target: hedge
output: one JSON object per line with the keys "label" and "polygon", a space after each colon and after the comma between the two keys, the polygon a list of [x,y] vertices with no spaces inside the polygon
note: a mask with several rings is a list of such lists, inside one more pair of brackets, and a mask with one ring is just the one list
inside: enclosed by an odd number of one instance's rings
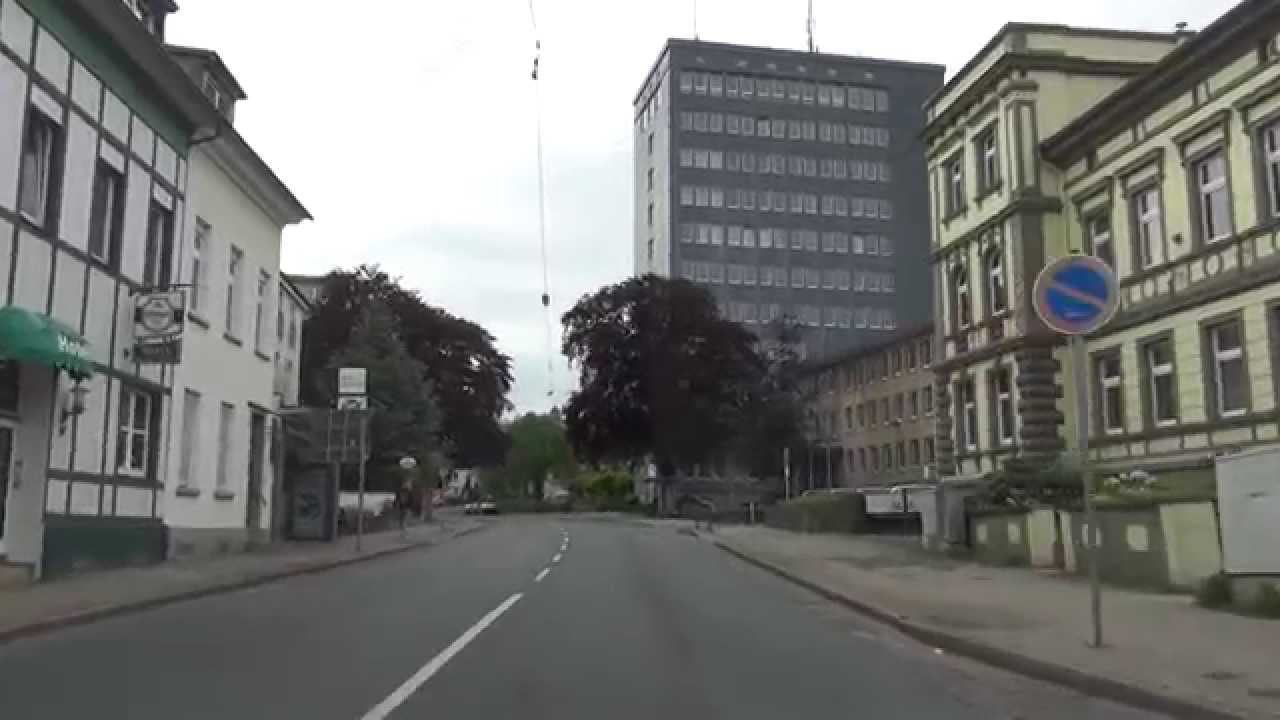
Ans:
{"label": "hedge", "polygon": [[834,494],[830,495],[813,495],[784,502],[767,509],[765,513],[765,524],[771,527],[807,533],[857,533],[866,529],[865,499],[860,494]]}

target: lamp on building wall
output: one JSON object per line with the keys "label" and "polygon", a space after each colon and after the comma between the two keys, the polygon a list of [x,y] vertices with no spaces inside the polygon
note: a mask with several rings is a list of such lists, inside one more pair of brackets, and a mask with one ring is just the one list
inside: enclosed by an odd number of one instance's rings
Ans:
{"label": "lamp on building wall", "polygon": [[85,397],[91,392],[78,378],[73,385],[62,393],[59,433],[65,434],[68,421],[84,413],[86,409]]}

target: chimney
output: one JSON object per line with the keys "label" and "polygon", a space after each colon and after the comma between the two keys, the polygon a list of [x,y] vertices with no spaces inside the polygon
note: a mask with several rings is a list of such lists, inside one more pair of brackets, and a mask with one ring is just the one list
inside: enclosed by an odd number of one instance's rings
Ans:
{"label": "chimney", "polygon": [[1196,31],[1191,29],[1186,21],[1180,21],[1175,24],[1176,45],[1180,45],[1196,35]]}

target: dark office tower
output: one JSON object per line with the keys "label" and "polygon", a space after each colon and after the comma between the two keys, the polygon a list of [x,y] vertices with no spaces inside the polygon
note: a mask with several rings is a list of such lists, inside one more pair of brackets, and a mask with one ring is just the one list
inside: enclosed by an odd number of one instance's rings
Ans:
{"label": "dark office tower", "polygon": [[805,349],[811,358],[882,343],[897,330],[929,323],[932,306],[929,267],[929,202],[921,131],[924,101],[943,84],[943,68],[936,65],[672,39],[668,42],[635,98],[635,272],[681,277],[711,289],[726,317],[758,329],[777,317],[792,316],[803,324]]}

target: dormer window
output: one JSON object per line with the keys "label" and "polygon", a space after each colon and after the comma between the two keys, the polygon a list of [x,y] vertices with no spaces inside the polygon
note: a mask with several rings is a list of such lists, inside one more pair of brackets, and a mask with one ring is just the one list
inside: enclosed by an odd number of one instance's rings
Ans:
{"label": "dormer window", "polygon": [[152,0],[122,0],[125,5],[138,19],[147,31],[162,42],[164,38],[164,15],[163,11],[158,12],[154,6]]}
{"label": "dormer window", "polygon": [[227,97],[221,90],[210,74],[205,73],[202,83],[202,90],[205,95],[213,105],[219,112],[224,112],[227,101]]}

